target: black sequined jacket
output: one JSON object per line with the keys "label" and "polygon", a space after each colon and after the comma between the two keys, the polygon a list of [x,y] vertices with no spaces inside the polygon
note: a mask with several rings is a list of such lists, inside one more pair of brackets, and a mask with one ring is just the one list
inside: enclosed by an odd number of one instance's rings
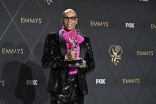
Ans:
{"label": "black sequined jacket", "polygon": [[[67,78],[69,73],[69,69],[66,65],[66,61],[64,61],[65,54],[67,54],[67,51],[66,42],[63,37],[59,32],[63,32],[61,30],[58,32],[53,32],[48,34],[45,40],[43,53],[42,60],[42,67],[45,68],[51,68],[49,80],[47,88],[47,92],[58,92],[62,90],[63,86],[65,86],[66,85],[68,81]],[[84,60],[86,61],[86,68],[78,68],[78,81],[81,93],[84,94],[88,94],[88,90],[86,80],[86,74],[94,70],[95,66],[94,58],[93,57],[93,53],[90,41],[90,39],[88,36],[82,35],[84,37],[84,41],[80,44],[79,43],[80,49],[80,57]]]}

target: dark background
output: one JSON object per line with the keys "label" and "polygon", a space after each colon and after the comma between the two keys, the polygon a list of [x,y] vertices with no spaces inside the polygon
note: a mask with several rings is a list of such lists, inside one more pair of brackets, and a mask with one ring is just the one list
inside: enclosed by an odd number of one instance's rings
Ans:
{"label": "dark background", "polygon": [[[43,69],[41,65],[41,60],[43,52],[43,47],[45,39],[48,33],[54,31],[58,31],[62,28],[61,21],[62,12],[70,7],[75,10],[78,16],[78,23],[75,27],[82,30],[83,34],[90,37],[92,46],[94,53],[94,57],[96,65],[95,70],[87,75],[87,79],[89,91],[89,94],[85,96],[85,104],[156,104],[156,52],[156,28],[151,28],[151,24],[156,25],[156,0],[51,0],[52,2],[48,6],[47,0],[1,0],[0,3],[0,75],[0,104],[50,104],[49,93],[45,92],[48,81],[50,69]],[[117,45],[121,47],[123,51],[121,55],[121,59],[117,65],[111,62],[111,57],[108,51],[111,45]],[[32,19],[41,18],[41,22],[30,23],[22,23],[20,18]],[[91,26],[91,21],[96,22],[108,22],[108,26]],[[139,79],[140,83],[123,83],[123,79]],[[153,55],[137,55],[137,51],[153,51]],[[7,49],[21,50],[17,54],[5,53]],[[37,80],[37,85],[27,85],[26,80]],[[135,28],[126,28],[124,23],[134,23]],[[96,79],[105,79],[105,84],[96,84]],[[1,85],[3,80],[4,80],[5,86]]]}

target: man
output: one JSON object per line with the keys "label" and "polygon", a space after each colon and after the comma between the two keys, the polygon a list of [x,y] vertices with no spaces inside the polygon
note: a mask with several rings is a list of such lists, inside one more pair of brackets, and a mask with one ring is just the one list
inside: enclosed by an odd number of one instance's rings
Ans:
{"label": "man", "polygon": [[[45,41],[43,55],[42,60],[42,64],[43,68],[47,68],[47,67],[51,68],[49,81],[48,84],[47,90],[50,94],[51,104],[83,104],[84,100],[84,94],[88,94],[88,90],[86,80],[86,74],[89,72],[94,70],[95,65],[93,57],[93,53],[89,37],[82,35],[78,34],[78,37],[76,37],[75,32],[75,26],[77,23],[78,19],[75,11],[71,9],[68,9],[63,12],[61,21],[63,25],[61,30],[58,32],[53,32],[48,34]],[[75,53],[77,53],[76,59],[77,58],[82,58],[83,60],[83,65],[81,65],[77,67],[67,67],[67,60],[75,57]],[[75,47],[75,45],[70,42],[68,38],[68,34],[71,39],[75,39],[78,44],[77,45],[77,49],[73,47]]]}

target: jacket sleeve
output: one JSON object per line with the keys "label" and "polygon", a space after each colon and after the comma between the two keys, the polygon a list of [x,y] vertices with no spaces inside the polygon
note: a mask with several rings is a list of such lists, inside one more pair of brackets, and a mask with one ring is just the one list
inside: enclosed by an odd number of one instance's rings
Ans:
{"label": "jacket sleeve", "polygon": [[55,38],[57,38],[56,34],[50,33],[52,34],[48,34],[45,40],[42,59],[41,62],[42,60],[42,67],[45,68],[57,68],[64,67],[64,55],[62,56],[60,51],[59,48],[58,44],[60,43],[56,43],[58,39]]}
{"label": "jacket sleeve", "polygon": [[94,70],[95,66],[95,63],[93,55],[92,47],[90,42],[90,38],[88,36],[86,39],[86,47],[87,49],[85,55],[86,64],[86,68],[84,68],[85,73],[88,73]]}

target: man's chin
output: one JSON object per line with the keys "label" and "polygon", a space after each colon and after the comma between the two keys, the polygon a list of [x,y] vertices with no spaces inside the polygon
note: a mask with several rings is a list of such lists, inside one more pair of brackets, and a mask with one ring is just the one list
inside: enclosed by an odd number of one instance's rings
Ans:
{"label": "man's chin", "polygon": [[67,31],[72,31],[74,29],[72,28],[67,28],[66,27]]}

